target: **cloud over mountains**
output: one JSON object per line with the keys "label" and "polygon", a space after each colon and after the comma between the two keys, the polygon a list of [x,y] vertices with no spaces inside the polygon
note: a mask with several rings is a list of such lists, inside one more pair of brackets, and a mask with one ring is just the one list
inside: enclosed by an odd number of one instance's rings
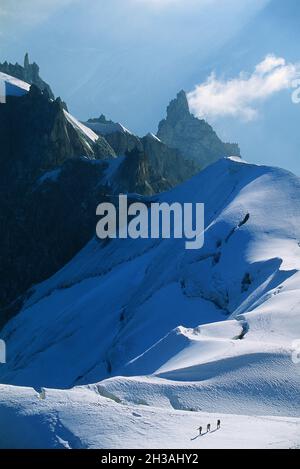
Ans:
{"label": "cloud over mountains", "polygon": [[188,94],[189,104],[192,111],[196,116],[214,119],[219,117],[230,116],[240,118],[247,121],[255,119],[259,115],[258,107],[261,102],[265,101],[283,90],[289,89],[293,89],[293,83],[300,75],[300,64],[296,63],[289,63],[283,58],[269,53],[261,62],[257,64],[253,72],[249,74],[243,71],[236,77],[227,80],[220,78],[219,80],[213,72],[205,82],[198,85]]}

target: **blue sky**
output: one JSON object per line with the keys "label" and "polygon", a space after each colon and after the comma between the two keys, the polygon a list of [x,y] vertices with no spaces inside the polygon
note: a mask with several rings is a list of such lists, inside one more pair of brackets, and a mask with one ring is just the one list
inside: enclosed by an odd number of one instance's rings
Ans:
{"label": "blue sky", "polygon": [[150,131],[156,131],[159,120],[164,116],[167,103],[182,88],[189,92],[193,112],[211,122],[224,140],[239,142],[244,158],[250,161],[281,166],[300,174],[299,152],[300,144],[299,120],[300,106],[292,102],[292,84],[297,77],[300,61],[299,38],[300,3],[295,0],[145,0],[1,0],[0,13],[1,60],[21,61],[26,50],[39,63],[43,77],[50,83],[55,93],[67,101],[70,109],[81,120],[104,113],[108,117],[121,122],[140,135]]}

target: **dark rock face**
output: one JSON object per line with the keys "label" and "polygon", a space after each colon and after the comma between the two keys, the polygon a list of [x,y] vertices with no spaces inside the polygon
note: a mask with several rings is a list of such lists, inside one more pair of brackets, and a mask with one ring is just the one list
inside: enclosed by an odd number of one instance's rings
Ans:
{"label": "dark rock face", "polygon": [[180,154],[178,154],[160,142],[156,141],[151,137],[146,137],[142,138],[143,149],[135,148],[131,151],[127,153],[126,157],[120,166],[116,175],[114,185],[118,188],[118,192],[129,192],[147,195],[152,195],[172,188],[191,177],[196,173],[196,167],[190,162],[184,160]]}
{"label": "dark rock face", "polygon": [[[101,188],[98,184],[104,167],[103,159],[115,156],[109,144],[101,137],[95,143],[85,138],[84,134],[71,124],[66,117],[61,100],[50,101],[47,93],[41,92],[36,86],[32,85],[29,93],[20,97],[8,96],[6,104],[0,105],[0,232],[1,239],[0,250],[0,284],[1,292],[0,307],[5,308],[29,288],[33,283],[41,281],[61,267],[90,239],[94,232],[96,222],[95,217],[96,200],[101,201]],[[57,183],[47,179],[40,186],[39,179],[53,171],[58,171],[60,175]],[[0,319],[9,315],[13,310],[9,309],[0,313]]]}
{"label": "dark rock face", "polygon": [[146,154],[137,148],[134,148],[130,153],[129,151],[117,172],[115,182],[118,188],[118,192],[123,193],[137,193],[147,195],[151,195],[154,193],[153,188],[151,185],[150,169]]}
{"label": "dark rock face", "polygon": [[167,117],[160,122],[157,135],[160,140],[170,147],[179,150],[185,158],[192,159],[197,165],[199,169],[203,169],[210,164],[223,157],[232,156],[240,156],[240,150],[237,144],[223,143],[209,124],[205,120],[196,118],[190,113],[186,93],[182,91],[178,93],[177,98],[171,101],[167,109]]}
{"label": "dark rock face", "polygon": [[108,142],[118,156],[122,156],[136,148],[142,151],[143,148],[140,140],[137,136],[123,132],[118,131],[105,135],[106,142]]}
{"label": "dark rock face", "polygon": [[67,159],[85,156],[91,158],[104,158],[114,156],[114,152],[104,139],[99,137],[100,141],[92,145],[93,141],[89,143],[82,133],[75,129],[66,118],[61,100],[51,101],[47,95],[33,85],[29,93],[21,97],[7,97],[7,104],[0,106],[0,133],[1,151],[0,155],[1,173],[0,178],[9,179],[9,185],[13,181],[19,184],[25,181],[32,181],[42,173],[60,165]]}
{"label": "dark rock face", "polygon": [[63,266],[90,240],[94,233],[97,220],[95,215],[97,203],[105,200],[107,189],[99,185],[103,172],[105,163],[101,161],[97,162],[86,159],[69,159],[55,170],[45,174],[33,184],[25,184],[13,193],[6,193],[6,200],[1,196],[1,212],[0,234],[2,241],[0,249],[0,278],[1,294],[0,327],[19,310],[25,297],[25,293],[32,285],[49,277]]}
{"label": "dark rock face", "polygon": [[30,65],[28,53],[26,53],[24,60],[24,67],[17,63],[15,64],[8,63],[6,60],[4,63],[0,63],[0,71],[7,74],[24,81],[30,84],[36,85],[40,90],[45,91],[51,99],[54,99],[54,95],[49,85],[44,81],[42,79],[39,74],[39,66],[35,62]]}

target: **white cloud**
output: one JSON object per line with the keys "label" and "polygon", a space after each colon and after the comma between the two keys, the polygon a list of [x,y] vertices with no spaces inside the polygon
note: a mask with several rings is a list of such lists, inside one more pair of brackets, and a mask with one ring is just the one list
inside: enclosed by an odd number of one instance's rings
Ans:
{"label": "white cloud", "polygon": [[270,72],[277,67],[281,66],[285,66],[285,59],[281,57],[276,57],[275,55],[271,54],[267,56],[266,56],[264,60],[257,65],[255,69],[258,74],[262,74],[262,75]]}
{"label": "white cloud", "polygon": [[232,116],[241,118],[245,120],[254,120],[258,115],[258,111],[257,106],[262,102],[270,98],[277,93],[283,90],[292,88],[294,80],[300,76],[300,64],[287,63],[284,58],[273,55],[267,55],[265,59],[256,66],[252,74],[241,72],[238,77],[228,80],[218,80],[213,72],[205,82],[196,86],[194,90],[187,94],[191,111],[197,116],[214,119],[218,117],[227,116]]}

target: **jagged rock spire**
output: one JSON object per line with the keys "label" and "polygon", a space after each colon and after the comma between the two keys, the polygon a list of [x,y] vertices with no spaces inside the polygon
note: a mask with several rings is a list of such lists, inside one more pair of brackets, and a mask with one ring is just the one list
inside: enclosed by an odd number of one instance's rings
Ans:
{"label": "jagged rock spire", "polygon": [[160,140],[171,148],[178,149],[185,159],[191,159],[197,164],[199,169],[203,168],[223,157],[235,155],[240,156],[240,150],[238,145],[225,143],[219,138],[211,126],[205,120],[197,118],[190,113],[187,97],[185,92],[182,89],[177,95],[177,97],[171,101],[167,108],[167,117],[160,122],[158,129],[157,136]]}
{"label": "jagged rock spire", "polygon": [[29,59],[29,55],[27,51],[24,58],[24,68],[26,69],[28,68],[30,64]]}
{"label": "jagged rock spire", "polygon": [[177,95],[175,99],[171,101],[167,108],[167,118],[172,120],[177,121],[177,120],[187,116],[190,114],[188,102],[186,94],[184,90],[181,90]]}
{"label": "jagged rock spire", "polygon": [[38,65],[34,62],[30,64],[29,55],[27,51],[24,57],[24,61],[23,66],[18,63],[15,64],[9,63],[6,60],[4,63],[0,63],[0,72],[2,72],[17,78],[26,82],[30,84],[33,84],[37,86],[42,90],[47,90],[47,93],[51,99],[54,99],[54,95],[50,87],[47,83],[42,80],[39,74],[39,69]]}

